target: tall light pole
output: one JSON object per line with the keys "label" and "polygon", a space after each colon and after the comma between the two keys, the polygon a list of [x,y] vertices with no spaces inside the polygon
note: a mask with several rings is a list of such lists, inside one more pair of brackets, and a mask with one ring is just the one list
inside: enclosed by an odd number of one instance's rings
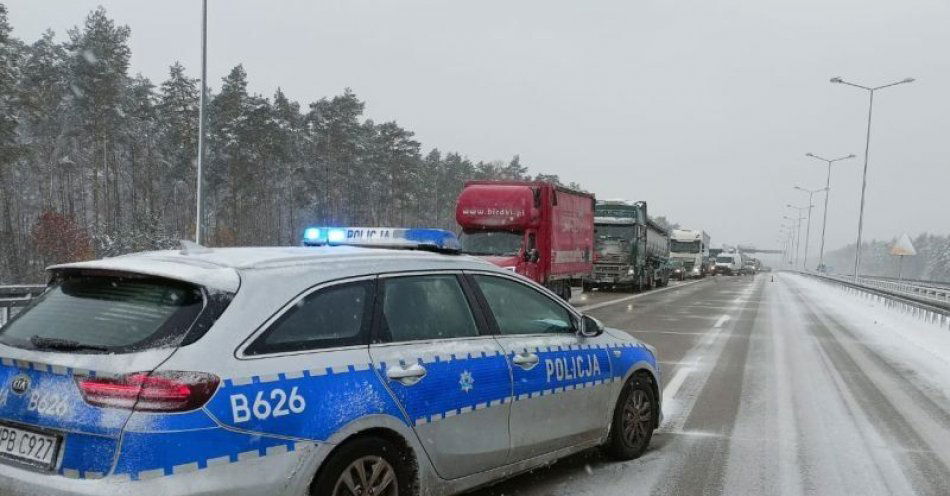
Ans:
{"label": "tall light pole", "polygon": [[791,255],[792,237],[792,230],[790,225],[786,224],[782,224],[780,231],[780,234],[784,236],[783,261],[786,265],[791,265],[790,259]]}
{"label": "tall light pole", "polygon": [[813,201],[813,197],[815,193],[826,191],[826,188],[822,188],[814,190],[805,189],[799,186],[794,186],[794,189],[807,193],[809,195],[806,234],[804,253],[802,266],[803,270],[807,271],[807,263],[810,240],[810,227],[812,211],[814,206]]}
{"label": "tall light pole", "polygon": [[201,245],[202,239],[203,203],[202,199],[203,165],[205,153],[205,108],[207,89],[207,0],[202,0],[201,52],[201,91],[199,99],[198,152],[196,172],[196,214],[195,243]]}
{"label": "tall light pole", "polygon": [[787,265],[791,265],[793,264],[792,260],[794,251],[794,223],[795,219],[791,217],[787,216],[783,216],[783,220],[792,221],[790,224],[782,225],[786,228],[785,232],[787,236],[788,240],[788,248],[787,252],[786,261]]}
{"label": "tall light pole", "polygon": [[864,211],[867,180],[867,174],[869,158],[869,152],[874,94],[878,90],[902,84],[914,82],[915,78],[906,78],[900,81],[895,82],[875,87],[869,87],[853,83],[846,81],[839,77],[833,77],[829,81],[836,84],[842,84],[862,89],[868,92],[869,96],[869,104],[865,152],[860,205],[857,239],[856,244],[853,277],[856,282],[859,270],[863,228],[863,217]]}
{"label": "tall light pole", "polygon": [[849,155],[833,159],[829,159],[810,153],[806,153],[807,156],[827,163],[827,173],[825,199],[823,213],[823,220],[820,247],[819,262],[817,268],[819,271],[823,271],[823,256],[825,244],[825,238],[827,222],[829,200],[830,194],[830,182],[832,165],[836,162],[848,159],[855,158],[854,153]]}
{"label": "tall light pole", "polygon": [[[798,255],[800,251],[800,233],[801,221],[805,219],[801,214],[800,210],[798,217],[794,217],[784,216],[785,219],[795,222],[794,250],[794,256],[793,265],[797,265],[798,261]],[[789,205],[787,206],[794,208],[799,208]]]}

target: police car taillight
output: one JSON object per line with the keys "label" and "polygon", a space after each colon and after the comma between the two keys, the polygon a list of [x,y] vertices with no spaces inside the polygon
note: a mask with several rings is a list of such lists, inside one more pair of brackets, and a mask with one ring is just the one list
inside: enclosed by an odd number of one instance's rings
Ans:
{"label": "police car taillight", "polygon": [[215,392],[220,381],[218,377],[212,374],[192,372],[164,371],[153,373],[135,373],[114,377],[89,377],[77,378],[77,384],[85,401],[95,406],[154,412],[179,412],[197,409],[204,405]]}

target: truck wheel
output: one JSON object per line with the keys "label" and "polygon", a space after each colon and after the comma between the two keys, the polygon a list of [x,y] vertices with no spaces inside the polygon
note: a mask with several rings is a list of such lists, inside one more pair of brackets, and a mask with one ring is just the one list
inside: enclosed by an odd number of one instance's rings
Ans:
{"label": "truck wheel", "polygon": [[565,285],[565,301],[570,301],[572,297],[572,289],[570,284],[569,283]]}
{"label": "truck wheel", "polygon": [[582,282],[582,292],[584,293],[588,293],[592,292],[593,288],[592,285],[586,282]]}

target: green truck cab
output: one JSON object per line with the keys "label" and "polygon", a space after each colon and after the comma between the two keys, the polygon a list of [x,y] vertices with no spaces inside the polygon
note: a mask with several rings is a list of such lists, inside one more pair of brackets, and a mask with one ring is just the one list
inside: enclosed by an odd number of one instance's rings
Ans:
{"label": "green truck cab", "polygon": [[593,274],[582,282],[585,292],[598,288],[647,289],[668,284],[670,276],[669,254],[670,236],[668,231],[651,220],[648,215],[646,202],[631,202],[619,200],[598,201],[595,207],[595,253]]}

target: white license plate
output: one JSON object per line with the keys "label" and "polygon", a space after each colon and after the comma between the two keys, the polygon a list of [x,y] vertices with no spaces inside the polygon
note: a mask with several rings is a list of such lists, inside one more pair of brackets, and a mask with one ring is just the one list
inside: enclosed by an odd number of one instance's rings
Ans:
{"label": "white license plate", "polygon": [[0,456],[33,465],[39,465],[47,469],[52,469],[57,456],[59,441],[58,437],[7,425],[0,424]]}

